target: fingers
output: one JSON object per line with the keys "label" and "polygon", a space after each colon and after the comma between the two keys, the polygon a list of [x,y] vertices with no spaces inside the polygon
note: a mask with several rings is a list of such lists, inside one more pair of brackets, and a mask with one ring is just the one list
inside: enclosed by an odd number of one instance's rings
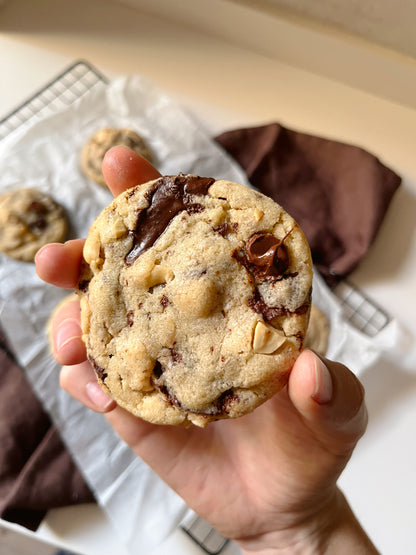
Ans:
{"label": "fingers", "polygon": [[51,325],[51,334],[53,355],[59,364],[64,365],[72,365],[80,363],[86,360],[86,350],[85,345],[82,339],[82,332],[80,322],[80,304],[77,298],[66,303],[53,314]]}
{"label": "fingers", "polygon": [[341,364],[319,358],[313,351],[305,350],[298,358],[292,370],[289,382],[289,395],[296,408],[310,429],[320,440],[324,442],[327,449],[339,454],[350,451],[364,432],[367,424],[367,412],[364,400],[364,389],[354,374]]}
{"label": "fingers", "polygon": [[80,266],[82,259],[82,250],[84,243],[84,239],[75,239],[62,244],[60,243],[51,243],[41,248],[37,253],[35,259],[36,267],[36,271],[39,277],[44,281],[59,287],[73,289],[77,287],[79,275]]}
{"label": "fingers", "polygon": [[103,175],[107,184],[114,196],[116,196],[125,190],[138,184],[146,182],[160,177],[160,173],[145,159],[129,148],[124,146],[116,146],[109,150],[105,155],[102,166]]}
{"label": "fingers", "polygon": [[98,383],[93,369],[91,365],[87,360],[82,363],[70,366],[64,366],[61,371],[60,378],[60,383],[61,387],[82,404],[91,409],[97,412],[103,413],[111,411],[116,407],[116,403],[104,392]]}
{"label": "fingers", "polygon": [[80,362],[82,363],[62,367],[60,375],[60,386],[75,399],[88,408],[99,413],[105,413],[109,422],[124,441],[139,452],[141,449],[137,449],[144,437],[156,431],[167,431],[166,427],[155,426],[136,417],[119,407],[115,401],[105,393],[97,381],[96,375],[89,361]]}

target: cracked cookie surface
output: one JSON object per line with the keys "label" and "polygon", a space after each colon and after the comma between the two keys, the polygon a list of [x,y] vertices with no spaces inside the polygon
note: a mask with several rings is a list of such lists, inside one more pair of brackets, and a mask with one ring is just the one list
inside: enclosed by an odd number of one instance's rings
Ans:
{"label": "cracked cookie surface", "polygon": [[82,326],[88,355],[102,387],[125,409],[151,422],[162,424],[205,426],[209,421],[240,416],[253,410],[285,385],[292,366],[303,344],[309,314],[312,278],[312,265],[309,248],[303,234],[293,219],[271,199],[247,187],[226,181],[189,175],[165,177],[128,190],[115,199],[101,214],[91,227],[84,249],[85,262],[79,286],[81,300]]}
{"label": "cracked cookie surface", "polygon": [[15,259],[27,262],[32,262],[37,251],[47,243],[63,241],[67,232],[67,221],[63,207],[56,202],[48,195],[36,189],[30,188],[20,188],[0,196],[0,251]]}

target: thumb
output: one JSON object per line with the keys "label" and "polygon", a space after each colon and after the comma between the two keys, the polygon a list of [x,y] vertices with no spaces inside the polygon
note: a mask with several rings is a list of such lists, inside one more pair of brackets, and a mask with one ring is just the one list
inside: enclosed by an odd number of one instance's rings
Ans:
{"label": "thumb", "polygon": [[364,399],[364,388],[354,374],[342,364],[318,357],[315,353],[309,350],[304,350],[298,358],[291,372],[288,390],[291,401],[311,431],[330,451],[339,454],[344,454],[351,451],[366,429],[368,417]]}

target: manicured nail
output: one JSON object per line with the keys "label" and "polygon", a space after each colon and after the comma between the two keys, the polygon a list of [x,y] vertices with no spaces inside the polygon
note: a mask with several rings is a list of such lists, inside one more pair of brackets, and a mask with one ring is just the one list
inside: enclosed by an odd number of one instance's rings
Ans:
{"label": "manicured nail", "polygon": [[82,338],[82,331],[80,326],[79,321],[73,318],[69,318],[62,321],[59,326],[57,330],[55,338],[56,350],[58,351],[64,346],[74,339],[78,339]]}
{"label": "manicured nail", "polygon": [[114,404],[114,400],[112,399],[105,393],[97,382],[92,381],[87,383],[86,388],[86,393],[91,402],[96,406],[98,410],[104,411],[110,407],[110,405]]}
{"label": "manicured nail", "polygon": [[325,404],[329,402],[332,398],[333,393],[333,389],[332,378],[328,369],[326,366],[318,356],[315,356],[315,390],[311,397],[319,404]]}

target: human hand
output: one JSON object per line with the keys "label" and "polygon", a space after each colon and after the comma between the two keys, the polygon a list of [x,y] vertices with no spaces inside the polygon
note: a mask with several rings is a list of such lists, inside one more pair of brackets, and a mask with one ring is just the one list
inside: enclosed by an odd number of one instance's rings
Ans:
{"label": "human hand", "polygon": [[[105,394],[97,383],[93,369],[87,360],[81,336],[79,303],[75,301],[66,305],[55,315],[52,325],[55,358],[63,366],[60,379],[62,387],[76,399],[93,410],[102,412],[123,440],[200,515],[226,536],[236,540],[245,551],[268,553],[316,553],[338,545],[341,530],[345,547],[345,530],[358,529],[346,502],[335,484],[366,426],[367,417],[362,386],[354,375],[341,364],[323,360],[307,349],[301,354],[293,367],[287,387],[250,414],[238,419],[211,423],[206,429],[157,426],[144,421],[126,412]],[[76,288],[84,243],[80,239],[63,244],[51,244],[41,249],[36,258],[37,273],[42,279],[59,287]],[[116,195],[128,187],[159,177],[158,172],[146,161],[125,147],[116,147],[107,153],[103,163],[103,173],[112,192]],[[337,550],[333,553],[348,553],[352,551]],[[361,538],[360,547],[368,541]]]}

